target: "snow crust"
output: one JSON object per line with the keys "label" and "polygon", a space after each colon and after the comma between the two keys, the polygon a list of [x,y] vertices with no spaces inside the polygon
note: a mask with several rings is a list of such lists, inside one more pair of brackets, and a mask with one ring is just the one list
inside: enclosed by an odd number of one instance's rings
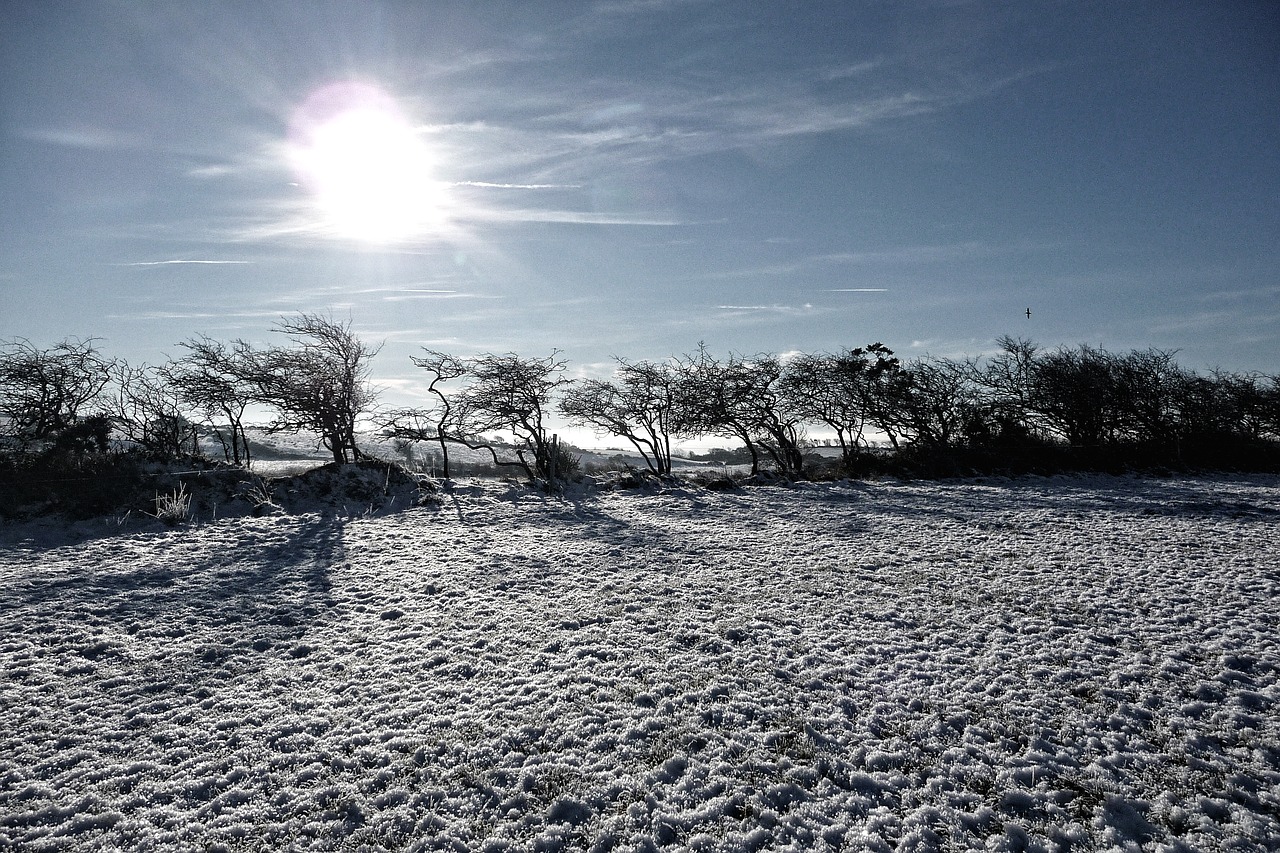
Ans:
{"label": "snow crust", "polygon": [[385,515],[279,514],[109,536],[7,530],[0,551],[0,849],[34,850],[1135,850],[1280,850],[1280,479],[1272,477],[1154,480],[1094,477],[936,483],[798,484],[713,492],[686,485],[551,498],[496,482],[455,484],[439,504]]}

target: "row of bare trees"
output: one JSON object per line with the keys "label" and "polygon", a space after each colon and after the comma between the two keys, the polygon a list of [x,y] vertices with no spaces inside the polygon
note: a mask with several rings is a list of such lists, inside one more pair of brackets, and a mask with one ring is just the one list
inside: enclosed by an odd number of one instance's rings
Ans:
{"label": "row of bare trees", "polygon": [[1152,349],[1115,353],[1085,345],[1042,351],[1029,341],[1005,338],[1001,352],[983,362],[967,362],[957,371],[965,377],[960,395],[971,394],[975,402],[960,406],[973,412],[966,421],[965,440],[984,441],[1030,437],[1081,447],[1111,446],[1129,444],[1162,444],[1175,448],[1183,442],[1240,439],[1251,441],[1280,439],[1280,376],[1215,370],[1205,375],[1178,366],[1173,351]]}
{"label": "row of bare trees", "polygon": [[1042,351],[1029,341],[1005,337],[997,354],[983,359],[918,358],[903,362],[880,342],[835,353],[717,357],[702,346],[695,352],[658,362],[617,359],[612,379],[567,380],[563,360],[485,354],[464,359],[431,350],[414,362],[427,371],[435,406],[390,413],[382,422],[388,434],[404,439],[439,441],[446,464],[448,443],[464,444],[496,450],[477,436],[498,429],[514,436],[514,462],[532,476],[547,477],[551,454],[547,428],[549,414],[556,409],[569,423],[628,441],[654,474],[670,474],[673,441],[716,436],[743,445],[756,472],[764,462],[785,473],[805,473],[808,429],[835,435],[845,468],[853,469],[876,441],[893,448],[982,448],[1004,450],[1042,446],[1113,448],[1137,445],[1157,446],[1175,462],[1185,443],[1280,440],[1280,377],[1217,371],[1205,376],[1179,367],[1170,352],[1152,349],[1116,354],[1084,345]]}
{"label": "row of bare trees", "polygon": [[1028,340],[1005,338],[997,354],[981,359],[918,358],[903,362],[881,342],[833,353],[719,357],[706,349],[657,361],[617,360],[612,378],[571,380],[558,352],[545,357],[485,353],[466,357],[428,349],[412,361],[426,373],[427,406],[380,411],[368,374],[377,349],[362,342],[347,324],[316,314],[283,319],[275,328],[289,343],[270,346],[197,338],[181,342],[182,354],[162,366],[133,366],[101,355],[95,341],[67,341],[44,350],[23,339],[0,345],[0,447],[21,453],[103,451],[113,435],[149,452],[170,456],[197,451],[200,436],[213,436],[229,463],[249,463],[246,417],[261,409],[273,414],[267,430],[313,432],[336,463],[358,460],[357,425],[370,426],[399,441],[438,443],[447,478],[451,445],[489,451],[496,466],[515,466],[531,478],[552,479],[571,462],[553,438],[555,417],[628,442],[654,474],[671,473],[673,444],[684,439],[718,437],[744,446],[756,471],[764,463],[789,474],[806,472],[809,429],[834,436],[846,467],[853,468],[875,442],[901,448],[1008,448],[1044,445],[1087,447],[1157,444],[1177,454],[1187,442],[1280,440],[1280,378],[1220,371],[1204,375],[1180,368],[1171,352],[1151,349],[1118,354],[1083,345],[1042,351]]}
{"label": "row of bare trees", "polygon": [[[556,411],[569,423],[622,439],[633,447],[651,472],[661,476],[671,473],[673,443],[681,439],[714,436],[741,443],[750,453],[754,471],[767,459],[784,472],[802,472],[805,461],[805,426],[820,421],[834,426],[848,454],[865,445],[865,415],[851,400],[834,400],[841,392],[825,385],[844,379],[848,396],[858,375],[874,381],[899,364],[886,347],[876,344],[830,357],[806,356],[786,362],[774,355],[717,357],[701,346],[697,353],[660,362],[617,359],[612,379],[567,379],[565,362],[554,355],[539,358],[486,354],[463,358],[430,349],[413,362],[428,373],[433,406],[388,412],[380,419],[386,435],[402,440],[438,442],[448,477],[450,443],[490,451],[495,464],[517,466],[532,478],[552,479],[554,466],[563,465],[549,429]],[[501,444],[484,438],[495,432],[505,437]],[[827,394],[825,399],[807,396],[818,389]]]}
{"label": "row of bare trees", "polygon": [[20,454],[104,451],[113,436],[156,456],[170,457],[199,452],[200,434],[213,435],[228,462],[247,465],[251,459],[245,419],[256,406],[272,412],[275,418],[265,427],[269,432],[313,431],[336,462],[354,461],[361,455],[356,443],[357,421],[372,409],[376,397],[368,381],[370,361],[377,351],[361,341],[346,324],[319,315],[305,314],[282,320],[275,329],[291,342],[287,345],[256,347],[240,339],[229,344],[203,337],[182,342],[183,355],[158,366],[136,365],[102,355],[95,340],[64,341],[44,350],[23,339],[0,344],[0,449]]}
{"label": "row of bare trees", "polygon": [[833,430],[847,457],[866,447],[869,412],[861,396],[901,366],[889,348],[877,343],[831,355],[799,355],[785,360],[773,354],[717,357],[701,345],[695,354],[674,357],[662,362],[618,360],[613,380],[585,380],[569,388],[561,399],[561,411],[570,422],[629,440],[656,474],[670,473],[672,440],[717,437],[743,444],[750,456],[754,473],[766,459],[781,471],[801,473],[805,465],[806,427],[814,425]]}

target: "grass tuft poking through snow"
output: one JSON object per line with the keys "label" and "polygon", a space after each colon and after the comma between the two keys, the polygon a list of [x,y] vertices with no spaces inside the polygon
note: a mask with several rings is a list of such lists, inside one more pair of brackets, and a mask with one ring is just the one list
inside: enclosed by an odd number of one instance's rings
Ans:
{"label": "grass tuft poking through snow", "polygon": [[170,525],[180,524],[188,520],[190,514],[191,500],[191,495],[187,492],[185,484],[181,484],[169,494],[156,494],[154,517],[164,523]]}
{"label": "grass tuft poking through snow", "polygon": [[0,849],[31,850],[971,850],[1280,850],[1280,568],[1280,478],[1146,480],[1094,477],[934,483],[782,484],[716,492],[686,484],[554,498],[496,483],[454,484],[422,506],[389,515],[273,514],[60,543],[7,530],[0,546]]}

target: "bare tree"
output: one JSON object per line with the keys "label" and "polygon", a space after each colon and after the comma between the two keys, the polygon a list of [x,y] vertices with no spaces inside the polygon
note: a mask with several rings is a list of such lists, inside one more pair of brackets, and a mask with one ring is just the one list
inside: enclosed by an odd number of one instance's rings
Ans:
{"label": "bare tree", "polygon": [[684,432],[695,435],[714,435],[741,440],[752,457],[752,473],[759,473],[760,451],[765,452],[783,472],[802,473],[804,460],[800,445],[803,435],[803,416],[788,407],[780,386],[783,369],[780,360],[772,354],[761,354],[749,358],[731,354],[727,360],[721,361],[710,354],[704,345],[700,345],[697,356],[686,355],[676,361],[683,398],[687,401],[684,411]]}
{"label": "bare tree", "polygon": [[148,365],[133,367],[123,360],[113,366],[113,393],[110,399],[111,417],[122,438],[135,444],[138,448],[164,458],[178,457],[187,453],[199,454],[198,437],[194,424],[186,417],[186,409],[178,389],[169,381],[165,371]]}
{"label": "bare tree", "polygon": [[427,391],[436,398],[436,405],[432,409],[407,408],[389,411],[382,419],[383,431],[388,437],[409,442],[437,442],[441,448],[443,478],[450,479],[449,443],[461,441],[464,425],[456,420],[457,411],[453,399],[443,385],[468,375],[469,368],[464,360],[445,353],[424,348],[424,357],[410,357],[415,365],[427,371],[431,376]]}
{"label": "bare tree", "polygon": [[251,364],[251,376],[257,398],[276,409],[278,417],[267,429],[274,432],[314,431],[338,464],[362,458],[355,437],[357,423],[374,405],[377,396],[368,381],[369,363],[378,350],[363,343],[351,330],[351,326],[320,315],[303,313],[295,318],[285,318],[272,330],[285,334],[294,343],[294,347],[272,347],[256,352],[239,342]]}
{"label": "bare tree", "polygon": [[[532,479],[553,480],[554,454],[559,453],[547,424],[555,392],[572,381],[563,376],[565,362],[557,358],[558,351],[540,359],[521,357],[515,354],[482,354],[465,359],[467,385],[455,399],[455,418],[460,433],[459,438],[470,447],[489,451],[496,465],[518,465]],[[516,460],[502,459],[494,442],[483,440],[483,434],[498,432],[513,436],[512,450]]]}
{"label": "bare tree", "polygon": [[[414,441],[439,441],[448,478],[448,444],[453,443],[489,453],[495,466],[520,468],[531,480],[541,478],[552,482],[555,464],[563,453],[546,425],[556,391],[571,382],[563,376],[565,364],[555,353],[545,358],[525,358],[512,353],[457,357],[427,349],[424,356],[412,360],[433,376],[427,390],[435,396],[438,403],[430,409],[405,409],[392,412],[382,420],[387,436]],[[456,390],[442,387],[453,380],[463,383]],[[509,445],[500,439],[504,434],[512,437]]]}
{"label": "bare tree", "polygon": [[865,444],[865,429],[874,407],[876,383],[886,374],[897,369],[899,364],[890,349],[878,342],[866,346],[844,351],[838,354],[801,354],[788,361],[781,382],[781,392],[787,401],[787,405],[807,421],[822,424],[835,431],[844,463],[849,464]]}
{"label": "bare tree", "polygon": [[1267,377],[1258,377],[1257,384],[1258,391],[1256,399],[1251,402],[1251,411],[1256,419],[1258,435],[1267,436],[1275,440],[1280,440],[1280,374]]}
{"label": "bare tree", "polygon": [[182,358],[172,361],[163,368],[166,377],[184,404],[202,417],[220,443],[226,460],[235,464],[249,466],[250,452],[244,421],[247,410],[254,401],[255,362],[247,344],[239,342],[231,346],[204,336],[179,343],[188,352]]}
{"label": "bare tree", "polygon": [[1200,381],[1183,392],[1184,399],[1180,406],[1185,420],[1196,422],[1195,413],[1199,412],[1200,432],[1233,432],[1248,439],[1280,438],[1280,377],[1254,373],[1241,374],[1215,370],[1209,378],[1199,377]]}
{"label": "bare tree", "polygon": [[748,359],[738,359],[735,365],[732,355],[729,364],[744,381],[744,396],[759,436],[756,441],[772,458],[780,471],[801,474],[804,468],[804,455],[800,447],[805,435],[805,416],[790,405],[781,385],[785,367],[779,358],[771,354],[761,354]]}
{"label": "bare tree", "polygon": [[1032,402],[1035,378],[1037,347],[1031,340],[1002,335],[998,340],[1002,351],[987,359],[982,369],[976,373],[975,379],[985,394],[984,413],[991,419],[995,440],[1019,440],[1030,436],[1036,432]]}
{"label": "bare tree", "polygon": [[980,394],[973,381],[974,372],[972,362],[938,357],[912,359],[901,371],[903,382],[894,417],[897,421],[899,434],[907,437],[915,444],[944,447],[957,445],[965,436],[965,427],[979,410]]}
{"label": "bare tree", "polygon": [[738,371],[729,369],[709,352],[704,344],[700,343],[697,354],[678,357],[675,362],[682,394],[689,404],[683,410],[683,427],[689,434],[697,436],[717,436],[740,440],[752,458],[752,474],[759,472],[760,450],[756,444],[757,433],[748,409],[747,395],[751,386]]}
{"label": "bare tree", "polygon": [[68,339],[47,349],[40,349],[25,338],[0,343],[0,431],[22,452],[45,446],[60,446],[66,449],[106,449],[111,422],[101,408],[103,391],[110,382],[114,361],[105,357],[98,351],[95,339],[80,340]]}
{"label": "bare tree", "polygon": [[592,428],[627,440],[640,454],[650,471],[662,477],[671,473],[671,438],[681,427],[681,409],[684,404],[677,372],[670,364],[642,361],[633,363],[618,357],[614,381],[582,380],[565,391],[560,402],[560,411],[572,424]]}
{"label": "bare tree", "polygon": [[899,449],[902,442],[939,447],[956,445],[966,436],[966,428],[978,411],[981,403],[981,395],[974,381],[973,362],[942,358],[926,357],[913,360],[879,374],[869,388],[869,418],[873,425],[887,436],[895,449]]}
{"label": "bare tree", "polygon": [[1084,344],[1076,348],[1059,348],[1035,359],[1030,402],[1032,410],[1050,431],[1074,446],[1093,446],[1115,442],[1122,432],[1122,421],[1117,404],[1118,390],[1114,355]]}
{"label": "bare tree", "polygon": [[1182,391],[1190,379],[1190,375],[1175,363],[1173,351],[1149,349],[1140,351],[1134,350],[1124,355],[1112,356],[1113,361],[1115,401],[1121,428],[1126,437],[1139,442],[1177,442],[1182,432],[1180,421],[1178,401]]}

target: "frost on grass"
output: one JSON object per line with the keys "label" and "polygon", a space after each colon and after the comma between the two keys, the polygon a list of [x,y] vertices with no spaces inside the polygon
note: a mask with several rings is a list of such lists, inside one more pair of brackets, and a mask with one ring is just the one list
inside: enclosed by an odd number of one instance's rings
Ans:
{"label": "frost on grass", "polygon": [[0,665],[0,848],[31,850],[148,849],[774,850],[1275,849],[1280,846],[1280,627],[1277,623],[1280,482],[1272,478],[1158,481],[1061,479],[1006,483],[874,484],[753,488],[725,494],[688,487],[558,500],[488,484],[455,489],[439,508],[344,521],[312,515],[251,518],[47,547],[14,538],[0,550]]}

